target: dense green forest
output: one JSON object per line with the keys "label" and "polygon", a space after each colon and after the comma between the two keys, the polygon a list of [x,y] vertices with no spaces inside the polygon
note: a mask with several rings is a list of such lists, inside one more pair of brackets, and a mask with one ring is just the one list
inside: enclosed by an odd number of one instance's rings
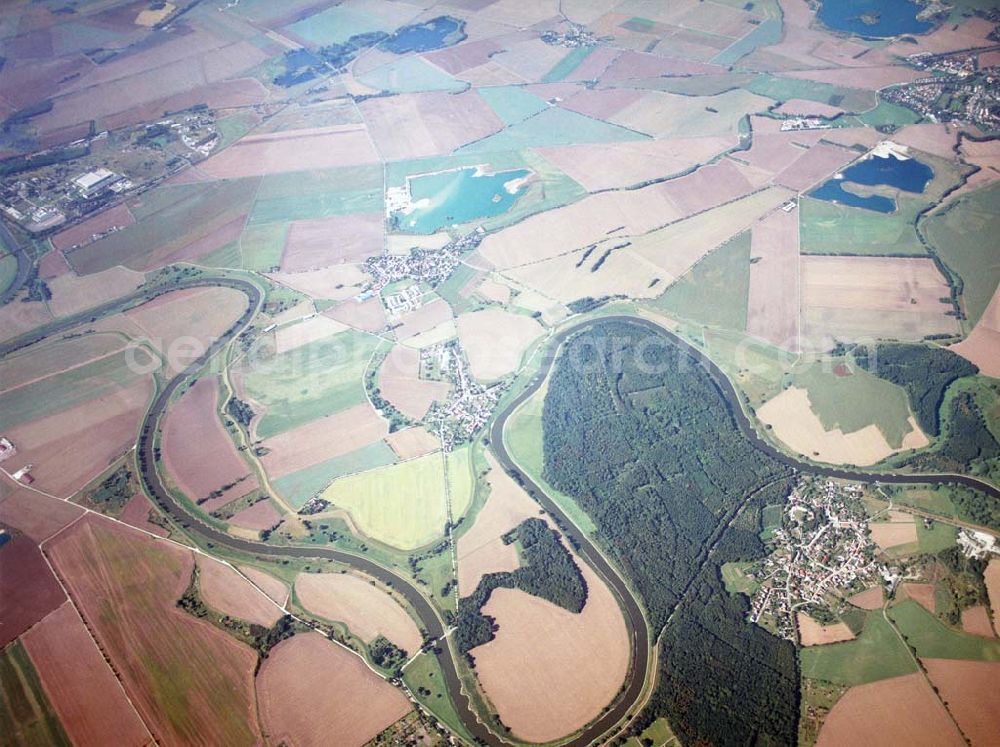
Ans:
{"label": "dense green forest", "polygon": [[852,351],[859,366],[880,377],[904,388],[907,392],[916,420],[927,435],[937,437],[940,433],[940,423],[939,412],[946,388],[957,379],[978,373],[978,367],[947,349],[922,345],[889,343],[876,345],[870,349],[865,346],[859,346]]}
{"label": "dense green forest", "polygon": [[473,594],[459,600],[455,638],[460,651],[464,653],[493,639],[494,632],[494,620],[480,612],[495,588],[518,589],[547,600],[575,613],[582,611],[587,597],[586,584],[572,557],[560,541],[558,534],[541,519],[529,518],[502,538],[507,545],[516,542],[520,549],[522,564],[516,571],[493,573],[483,576]]}
{"label": "dense green forest", "polygon": [[640,728],[665,715],[682,743],[749,744],[758,741],[779,744],[795,743],[798,716],[799,680],[794,647],[746,621],[747,599],[726,594],[719,569],[723,562],[761,558],[760,510],[764,503],[780,503],[788,493],[790,470],[755,448],[738,430],[729,406],[707,372],[665,337],[634,324],[607,322],[573,337],[565,346],[553,371],[543,413],[545,477],[554,487],[575,497],[597,525],[599,538],[640,592],[656,635],[665,626],[657,689],[638,723]]}
{"label": "dense green forest", "polygon": [[[976,471],[975,467],[984,461],[994,459],[1000,455],[1000,446],[986,425],[979,407],[973,396],[966,391],[952,398],[949,410],[949,418],[944,438],[937,450],[917,455],[908,462],[921,471],[963,472]],[[983,512],[986,507],[980,507],[978,511]]]}

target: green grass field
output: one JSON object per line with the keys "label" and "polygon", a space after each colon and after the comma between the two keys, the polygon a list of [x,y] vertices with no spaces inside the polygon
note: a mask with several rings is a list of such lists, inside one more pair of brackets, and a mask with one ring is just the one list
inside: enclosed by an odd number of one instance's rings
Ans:
{"label": "green grass field", "polygon": [[363,166],[269,175],[262,178],[248,224],[250,227],[273,223],[285,223],[295,220],[315,219],[354,213],[381,212],[383,208],[383,173],[380,165]]}
{"label": "green grass field", "polygon": [[776,504],[765,506],[762,511],[761,522],[762,529],[760,535],[764,541],[770,540],[776,530],[782,526],[784,506]]}
{"label": "green grass field", "polygon": [[658,718],[637,737],[630,737],[625,743],[626,747],[665,747],[668,745],[678,743],[674,734],[665,718]]}
{"label": "green grass field", "polygon": [[751,595],[755,592],[759,585],[757,582],[749,578],[745,572],[748,567],[753,564],[742,562],[731,562],[721,565],[721,571],[722,579],[728,593],[740,593]]}
{"label": "green grass field", "polygon": [[783,78],[765,74],[755,76],[745,87],[754,93],[771,98],[777,101],[786,101],[792,99],[804,99],[828,104],[840,107],[849,112],[858,112],[868,110],[876,106],[876,98],[874,93],[860,89],[844,88],[812,81]]}
{"label": "green grass field", "polygon": [[7,745],[26,745],[30,746],[69,745],[70,741],[63,729],[54,710],[43,689],[37,673],[20,641],[16,641],[0,653],[0,743]]}
{"label": "green grass field", "polygon": [[925,528],[923,518],[917,517],[916,522],[919,550],[923,553],[935,554],[956,544],[958,529],[952,525],[932,521],[930,528]]}
{"label": "green grass field", "polygon": [[4,292],[9,288],[16,278],[18,266],[17,258],[10,253],[0,257],[0,293]]}
{"label": "green grass field", "polygon": [[744,331],[746,327],[749,279],[751,234],[747,230],[711,252],[661,295],[649,302],[649,306],[657,311],[713,327],[720,327],[736,331]]}
{"label": "green grass field", "polygon": [[1000,266],[996,253],[996,238],[1000,233],[1000,215],[995,208],[1000,195],[1000,184],[963,197],[951,208],[936,214],[922,224],[927,237],[946,264],[960,276],[964,284],[962,301],[971,325],[978,321],[988,304],[1000,280]]}
{"label": "green grass field", "polygon": [[898,210],[890,215],[864,209],[839,205],[826,201],[803,197],[800,201],[800,222],[801,250],[803,254],[867,254],[874,255],[897,254],[917,256],[926,256],[926,251],[920,242],[913,225],[916,215],[923,203],[911,198],[898,199]]}
{"label": "green grass field", "polygon": [[917,666],[904,645],[896,635],[889,623],[885,621],[879,609],[868,614],[867,620],[860,636],[853,641],[805,648],[801,650],[800,659],[802,676],[842,685],[857,685],[911,673],[917,670]]}
{"label": "green grass field", "polygon": [[239,240],[243,268],[263,272],[269,271],[280,265],[289,224],[273,223],[256,226],[251,226],[245,229]]}
{"label": "green grass field", "polygon": [[701,335],[689,336],[696,346],[703,347],[712,360],[730,376],[738,388],[745,392],[752,406],[759,406],[780,392],[785,373],[796,362],[796,356],[764,342],[733,331],[714,328],[704,333],[702,342]]}
{"label": "green grass field", "polygon": [[649,138],[632,130],[591,118],[569,110],[553,107],[545,110],[533,117],[506,128],[498,133],[460,148],[457,152],[461,154],[471,153],[482,154],[509,150],[518,151],[532,147],[586,143],[603,143],[644,140]]}
{"label": "green grass field", "polygon": [[423,653],[409,664],[404,671],[404,681],[417,698],[439,719],[453,731],[470,743],[474,741],[466,731],[448,694],[442,671],[433,653]]}
{"label": "green grass field", "polygon": [[545,100],[526,91],[521,86],[500,86],[486,87],[478,89],[479,94],[489,105],[500,119],[508,126],[521,122],[547,109],[548,105]]}
{"label": "green grass field", "polygon": [[860,121],[868,126],[875,127],[890,125],[899,127],[919,122],[923,118],[918,114],[905,107],[879,99],[878,105],[873,109],[859,115]]}
{"label": "green grass field", "polygon": [[139,205],[133,210],[137,223],[69,253],[70,262],[80,274],[90,274],[121,265],[135,269],[139,269],[226,225],[250,210],[259,180],[254,177],[175,186],[160,187],[142,195]]}
{"label": "green grass field", "polygon": [[269,410],[261,420],[258,429],[259,437],[266,438],[291,429],[315,419],[329,415],[365,401],[363,375],[372,354],[380,342],[377,337],[348,330],[255,364],[245,377],[246,388],[250,397],[266,406]]}
{"label": "green grass field", "polygon": [[359,78],[362,83],[376,89],[397,93],[410,93],[430,91],[440,91],[459,92],[468,87],[466,83],[455,78],[428,62],[418,57],[404,57],[370,71]]}
{"label": "green grass field", "polygon": [[1000,640],[986,638],[952,629],[947,626],[915,601],[907,600],[890,608],[889,615],[906,639],[908,644],[916,649],[917,657],[928,658],[968,659],[987,661],[1000,661]]}
{"label": "green grass field", "polygon": [[58,413],[100,397],[110,395],[138,381],[139,376],[131,372],[128,363],[130,359],[143,364],[149,357],[141,347],[130,353],[122,352],[37,381],[0,395],[0,431],[4,431],[29,421]]}
{"label": "green grass field", "polygon": [[542,478],[544,465],[543,448],[542,416],[544,397],[548,386],[543,386],[508,419],[504,433],[504,440],[511,457],[525,472],[583,531],[590,535],[596,532],[596,527],[589,515],[581,509],[573,498],[555,489]]}
{"label": "green grass field", "polygon": [[792,373],[790,378],[793,385],[807,390],[812,408],[827,431],[838,427],[846,433],[854,432],[874,423],[879,429],[893,448],[901,447],[904,436],[911,430],[907,420],[911,415],[906,392],[900,387],[858,368],[854,369],[853,375],[840,377],[834,374],[830,365],[814,363]]}
{"label": "green grass field", "polygon": [[[439,451],[416,459],[348,476],[335,481],[322,493],[322,497],[334,505],[349,512],[361,532],[372,539],[405,551],[424,546],[444,535],[447,513],[444,457]],[[448,454],[448,473],[453,512],[456,518],[466,511],[471,500],[472,485],[471,472],[468,467],[469,449],[465,447]]]}
{"label": "green grass field", "polygon": [[272,484],[293,507],[299,508],[333,481],[343,476],[374,469],[392,464],[396,461],[396,455],[384,441],[378,441],[363,447],[313,466],[272,480]]}

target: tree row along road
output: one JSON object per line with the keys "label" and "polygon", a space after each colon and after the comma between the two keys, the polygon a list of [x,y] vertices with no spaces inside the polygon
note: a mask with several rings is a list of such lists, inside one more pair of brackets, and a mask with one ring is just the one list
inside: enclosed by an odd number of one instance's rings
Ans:
{"label": "tree row along road", "polygon": [[[740,405],[739,397],[731,382],[713,362],[687,342],[650,321],[622,314],[578,323],[559,332],[548,344],[535,379],[495,417],[490,433],[490,445],[503,467],[519,478],[536,500],[561,523],[567,535],[617,595],[626,616],[632,642],[630,671],[622,692],[608,711],[568,742],[575,747],[581,747],[601,738],[636,705],[648,674],[649,633],[641,607],[623,578],[587,536],[581,532],[545,492],[517,467],[504,446],[503,430],[509,416],[541,387],[555,361],[561,344],[576,333],[596,325],[625,322],[660,335],[698,362],[712,379],[731,411],[735,424],[757,448],[788,466],[812,473],[842,479],[899,484],[962,484],[1000,498],[1000,490],[984,481],[964,475],[917,475],[885,474],[814,465],[793,458],[761,439]],[[155,467],[153,436],[173,394],[252,322],[262,302],[262,291],[253,283],[235,278],[202,276],[143,291],[45,327],[43,333],[31,332],[0,345],[0,357],[56,334],[168,292],[195,287],[226,287],[242,292],[250,302],[240,318],[196,360],[166,384],[154,400],[141,424],[138,448],[141,480],[147,492],[174,521],[214,545],[268,559],[309,558],[331,559],[357,569],[396,589],[407,600],[431,638],[441,639],[446,633],[440,614],[410,580],[362,556],[330,548],[279,546],[233,537],[187,511],[166,488]],[[476,738],[492,745],[501,742],[478,718],[462,687],[457,667],[449,646],[442,646],[437,658],[443,672],[446,686],[466,729]]]}

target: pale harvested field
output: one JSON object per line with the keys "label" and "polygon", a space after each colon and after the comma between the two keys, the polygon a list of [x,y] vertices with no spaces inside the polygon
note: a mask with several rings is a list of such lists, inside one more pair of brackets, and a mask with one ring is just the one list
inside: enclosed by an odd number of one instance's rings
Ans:
{"label": "pale harvested field", "polygon": [[842,338],[872,331],[872,336],[911,338],[914,331],[920,331],[919,337],[932,333],[952,331],[956,328],[955,319],[944,316],[951,306],[940,300],[950,296],[948,286],[931,259],[918,258],[825,256],[803,256],[800,261],[802,273],[802,305],[807,327],[805,337],[819,339],[825,333]]}
{"label": "pale harvested field", "polygon": [[224,563],[202,555],[197,555],[197,565],[199,572],[199,588],[203,601],[209,606],[221,613],[269,628],[284,614],[282,610],[232,568]]}
{"label": "pale harvested field", "polygon": [[258,737],[253,702],[253,675],[257,657],[252,650],[203,620],[199,620],[175,606],[190,580],[194,563],[191,551],[90,515],[59,536],[46,550],[90,628],[114,665],[134,706],[161,743],[178,744],[200,741],[216,744],[249,744]]}
{"label": "pale harvested field", "polygon": [[[577,268],[583,254],[578,252],[508,270],[503,273],[518,282],[560,302],[569,302],[583,297],[621,294],[635,298],[648,298],[658,295],[712,249],[748,227],[761,216],[786,200],[790,193],[776,188],[763,191],[635,238],[617,234],[600,246]],[[590,269],[607,249],[626,242],[631,245],[613,251],[596,272]]]}
{"label": "pale harvested field", "polygon": [[396,599],[368,579],[348,573],[301,573],[296,577],[295,592],[301,605],[308,610],[329,620],[345,623],[353,633],[367,643],[382,635],[412,656],[418,651],[422,642],[421,634],[415,622]]}
{"label": "pale harvested field", "polygon": [[70,272],[72,271],[63,253],[58,250],[52,250],[45,254],[38,263],[39,277],[44,280],[48,280]]}
{"label": "pale harvested field", "polygon": [[803,116],[835,117],[845,112],[842,108],[804,99],[789,99],[776,108],[774,111],[780,114]]}
{"label": "pale harvested field", "polygon": [[984,375],[1000,377],[1000,288],[998,288],[980,319],[968,337],[949,348],[976,365]]}
{"label": "pale harvested field", "polygon": [[306,320],[288,325],[279,327],[275,332],[276,355],[281,355],[302,346],[331,336],[347,329],[347,325],[343,324],[323,315],[316,315]]}
{"label": "pale harvested field", "polygon": [[941,312],[881,311],[874,312],[867,309],[858,309],[803,306],[800,338],[803,349],[820,351],[829,350],[835,341],[863,341],[877,339],[894,338],[906,341],[919,341],[929,334],[955,335],[959,333],[959,325],[954,317],[948,316]]}
{"label": "pale harvested field", "polygon": [[984,574],[984,579],[987,589],[990,606],[994,619],[994,624],[999,634],[1000,632],[1000,558],[992,558],[989,563]]}
{"label": "pale harvested field", "polygon": [[450,74],[455,75],[468,69],[488,62],[491,56],[502,49],[503,45],[497,39],[484,39],[476,41],[466,42],[452,47],[448,47],[432,51],[421,55],[426,60]]}
{"label": "pale harvested field", "polygon": [[753,226],[751,237],[751,257],[760,258],[749,267],[749,291],[747,315],[747,333],[759,337],[787,350],[796,351],[798,347],[799,298],[799,218],[797,209],[790,212],[775,211]]}
{"label": "pale harvested field", "polygon": [[848,128],[836,128],[824,131],[824,140],[828,142],[846,147],[851,147],[858,144],[871,148],[885,137],[877,131],[866,127],[850,127]]}
{"label": "pale harvested field", "polygon": [[415,310],[401,315],[395,321],[400,325],[393,330],[397,339],[401,342],[431,330],[441,324],[453,319],[453,312],[445,300],[435,299]]}
{"label": "pale harvested field", "polygon": [[6,341],[51,321],[53,318],[46,305],[39,302],[26,303],[22,302],[4,304],[0,309],[0,342]]}
{"label": "pale harvested field", "polygon": [[409,254],[411,248],[422,248],[431,250],[444,248],[451,240],[450,236],[444,231],[429,235],[419,235],[391,234],[386,237],[386,248],[389,254],[404,255]]}
{"label": "pale harvested field", "polygon": [[778,173],[775,177],[775,183],[785,186],[796,191],[802,191],[827,178],[857,158],[858,154],[848,149],[824,143],[819,143],[811,148],[791,165]]}
{"label": "pale harvested field", "polygon": [[754,175],[750,174],[733,160],[726,158],[717,163],[708,165],[698,169],[692,173],[660,185],[663,192],[684,216],[690,216],[741,198],[753,199],[752,192],[761,185],[755,182]]}
{"label": "pale harvested field", "polygon": [[241,316],[247,305],[245,296],[239,291],[228,288],[196,288],[175,292],[162,296],[125,312],[126,317],[143,329],[151,343],[166,357],[166,369],[172,373],[178,372],[195,360],[211,343],[219,337]]}
{"label": "pale harvested field", "polygon": [[486,278],[476,287],[475,292],[484,299],[505,305],[509,303],[511,298],[511,288],[507,285],[490,278]]}
{"label": "pale harvested field", "polygon": [[355,328],[370,332],[378,332],[386,326],[387,321],[384,309],[380,300],[374,296],[368,300],[361,302],[350,299],[325,311],[324,315]]}
{"label": "pale harvested field", "polygon": [[267,277],[282,285],[289,287],[314,299],[344,300],[355,296],[361,292],[365,284],[370,282],[370,277],[357,265],[344,264],[300,273],[287,273],[281,272],[267,273]]}
{"label": "pale harvested field", "polygon": [[357,124],[295,130],[261,135],[250,135],[199,165],[201,171],[216,179],[231,179],[287,172],[331,168],[371,163],[379,160],[365,127]]}
{"label": "pale harvested field", "polygon": [[4,468],[12,472],[30,463],[34,466],[31,471],[36,480],[35,487],[61,497],[67,497],[91,481],[119,455],[128,449],[137,437],[139,424],[153,393],[152,380],[146,378],[134,381],[130,386],[54,414],[13,427],[4,434],[17,445],[18,453],[3,463]]}
{"label": "pale harvested field", "polygon": [[921,659],[922,663],[926,669],[931,681],[960,727],[973,745],[987,745],[996,744],[1000,728],[1000,689],[997,685],[1000,680],[1000,663],[946,659]]}
{"label": "pale harvested field", "polygon": [[853,640],[855,636],[848,626],[843,622],[827,625],[822,624],[803,612],[797,612],[797,620],[801,646],[815,646]]}
{"label": "pale harvested field", "polygon": [[256,477],[239,455],[217,412],[218,404],[217,381],[213,378],[201,378],[168,410],[164,421],[162,447],[164,468],[177,485],[193,502],[206,498],[213,492],[233,483],[233,487],[224,490],[218,500],[212,500],[212,507],[216,508],[259,487]]}
{"label": "pale harvested field", "polygon": [[106,232],[113,228],[123,228],[134,223],[134,218],[125,203],[121,203],[61,232],[54,235],[51,240],[54,247],[60,251],[91,242],[93,235]]}
{"label": "pale harvested field", "polygon": [[371,98],[360,104],[360,109],[366,121],[380,157],[384,160],[397,160],[450,153],[461,146],[500,131],[505,125],[475,90],[459,94],[437,92],[406,94],[385,98]]}
{"label": "pale harvested field", "polygon": [[655,275],[665,280],[680,277],[708,252],[754,224],[757,220],[791,197],[789,192],[780,188],[770,188],[749,195],[636,239],[628,251],[662,269],[661,273]]}
{"label": "pale harvested field", "polygon": [[935,588],[934,584],[928,583],[907,583],[902,584],[902,588],[905,592],[907,596],[915,601],[933,614],[936,614]]}
{"label": "pale harvested field", "polygon": [[881,549],[885,550],[904,545],[917,542],[916,525],[912,518],[907,522],[876,522],[868,523],[872,539]]}
{"label": "pale harvested field", "polygon": [[[527,81],[540,81],[566,54],[566,50],[546,44],[538,38],[534,38],[506,45],[506,49],[493,57],[493,61]],[[522,6],[532,6],[528,12],[533,13],[541,6],[553,4],[550,0],[540,3],[530,3],[522,0],[516,4]],[[525,19],[518,19],[517,26],[526,25]],[[508,0],[500,0],[503,4],[515,5]]]}
{"label": "pale harvested field", "polygon": [[384,240],[384,220],[381,212],[328,217],[321,219],[296,221],[290,224],[280,267],[285,272],[302,272],[341,263],[357,263],[382,252]]}
{"label": "pale harvested field", "polygon": [[120,520],[134,527],[161,537],[167,536],[168,532],[165,528],[153,523],[149,519],[153,505],[144,493],[139,491],[128,501],[119,517]]}
{"label": "pale harvested field", "polygon": [[760,421],[771,427],[774,435],[793,451],[818,461],[834,464],[848,464],[862,466],[874,464],[899,451],[914,447],[910,438],[914,432],[908,433],[900,450],[894,450],[876,425],[872,424],[853,432],[845,434],[840,428],[827,431],[813,410],[807,390],[793,386],[786,389],[756,410],[756,414]]}
{"label": "pale harvested field", "polygon": [[14,487],[4,479],[2,484],[5,491],[0,498],[0,523],[13,527],[24,533],[37,544],[50,537],[80,517],[84,510],[73,504],[34,492],[22,487]]}
{"label": "pale harvested field", "polygon": [[314,420],[265,440],[262,444],[271,451],[260,459],[271,477],[278,477],[307,468],[341,455],[345,454],[382,439],[388,434],[388,425],[367,401],[337,413]]}
{"label": "pale harvested field", "polygon": [[474,592],[482,576],[488,573],[516,570],[519,566],[516,548],[511,544],[504,544],[501,537],[529,518],[539,516],[539,507],[509,475],[500,467],[492,453],[487,451],[487,459],[491,469],[488,479],[491,490],[485,505],[478,514],[472,527],[459,537],[456,546],[459,590],[460,596],[468,596]]}
{"label": "pale harvested field", "polygon": [[90,275],[78,276],[73,273],[67,273],[48,281],[53,298],[47,303],[53,314],[58,317],[68,316],[117,298],[124,297],[133,291],[146,280],[143,274],[121,267],[117,267]]}
{"label": "pale harvested field", "polygon": [[560,107],[597,119],[606,119],[639,100],[643,97],[643,91],[629,88],[615,88],[587,89],[580,89],[566,101],[561,102]]}
{"label": "pale harvested field", "polygon": [[481,381],[493,381],[516,371],[520,364],[522,356],[531,343],[544,333],[542,326],[530,316],[510,312],[497,308],[492,308],[460,315],[457,319],[457,329],[460,342],[467,354],[473,375]]}
{"label": "pale harvested field", "polygon": [[989,612],[983,604],[963,610],[961,613],[961,622],[962,628],[965,632],[989,638],[995,637],[993,628],[991,622]]}
{"label": "pale harvested field", "polygon": [[622,614],[612,594],[588,566],[578,561],[588,588],[588,598],[582,613],[574,614],[549,602],[517,590],[496,589],[482,612],[494,618],[499,627],[494,640],[471,651],[479,680],[502,720],[516,736],[526,741],[546,742],[570,733],[595,718],[617,693],[628,669],[629,638]]}
{"label": "pale harvested field", "polygon": [[[712,64],[632,51],[625,51],[612,62],[600,79],[604,83],[617,82],[633,79],[655,78],[663,76],[714,74],[725,72],[725,68]],[[725,34],[725,32],[714,29],[715,33]]]}
{"label": "pale harvested field", "polygon": [[850,688],[835,705],[825,719],[816,743],[818,747],[839,747],[843,745],[856,745],[863,747],[886,745],[906,745],[914,747],[935,747],[966,744],[957,728],[921,673],[919,672]]}
{"label": "pale harvested field", "polygon": [[[738,120],[745,111],[761,111],[773,104],[773,100],[741,90],[733,90],[715,96],[699,97],[687,96],[659,91],[646,91],[641,98],[607,119],[612,123],[659,138],[685,137],[695,133],[705,136],[730,136],[736,133]],[[708,112],[706,107],[714,108],[717,112]]]}
{"label": "pale harvested field", "polygon": [[257,691],[263,729],[273,744],[286,743],[304,747],[328,745],[334,737],[336,743],[345,747],[360,747],[407,713],[411,707],[405,695],[371,672],[361,659],[316,633],[301,633],[278,644],[263,663],[257,678]]}
{"label": "pale harvested field", "polygon": [[925,123],[906,126],[892,134],[892,141],[910,147],[948,159],[955,158],[954,148],[958,139],[959,128],[937,123]]}
{"label": "pale harvested field", "polygon": [[881,608],[883,604],[883,591],[881,586],[875,586],[851,596],[847,601],[860,609],[869,610],[873,610]]}
{"label": "pale harvested field", "polygon": [[418,425],[389,433],[385,440],[401,460],[405,460],[420,457],[441,447],[439,438]]}
{"label": "pale harvested field", "polygon": [[79,367],[87,363],[110,355],[120,350],[125,346],[125,342],[118,335],[88,335],[41,346],[33,346],[25,351],[0,361],[0,392],[7,392],[29,383]]}
{"label": "pale harvested field", "polygon": [[912,37],[915,43],[901,41],[887,47],[886,51],[892,54],[904,56],[925,52],[938,53],[948,51],[989,46],[988,37],[994,26],[986,18],[972,17],[956,28],[951,24],[944,23],[931,33]]}
{"label": "pale harvested field", "polygon": [[403,414],[415,419],[420,419],[425,415],[433,402],[444,399],[450,390],[450,383],[419,379],[420,352],[397,344],[386,358],[379,372],[379,387],[383,396]]}
{"label": "pale harvested field", "polygon": [[117,744],[127,747],[149,744],[150,736],[73,606],[67,602],[26,633],[22,640],[63,727],[74,744],[85,745]]}
{"label": "pale harvested field", "polygon": [[270,598],[279,605],[284,606],[287,602],[289,598],[289,590],[284,582],[273,576],[252,566],[239,566],[239,570]]}
{"label": "pale harvested field", "polygon": [[254,531],[261,531],[274,528],[281,522],[281,516],[269,500],[261,500],[238,513],[230,519],[229,523],[237,527]]}
{"label": "pale harvested field", "polygon": [[924,76],[924,72],[898,65],[885,65],[887,66],[794,71],[781,73],[783,77],[820,82],[836,86],[845,86],[875,90],[891,85],[911,82]]}

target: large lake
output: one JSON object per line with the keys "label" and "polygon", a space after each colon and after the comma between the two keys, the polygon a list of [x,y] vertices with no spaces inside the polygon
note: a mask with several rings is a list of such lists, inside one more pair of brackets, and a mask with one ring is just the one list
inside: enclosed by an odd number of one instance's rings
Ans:
{"label": "large lake", "polygon": [[456,43],[466,36],[462,33],[463,22],[450,16],[441,16],[423,23],[404,27],[398,30],[390,37],[383,42],[383,46],[389,51],[398,54],[405,54],[413,52],[425,52]]}
{"label": "large lake", "polygon": [[411,233],[431,234],[449,225],[465,223],[476,219],[496,216],[508,210],[527,188],[523,184],[512,190],[507,188],[508,183],[522,179],[532,173],[525,169],[511,170],[491,174],[483,173],[476,167],[417,176],[409,179],[412,208],[408,214],[397,213],[398,225],[401,230]]}
{"label": "large lake", "polygon": [[843,188],[845,181],[867,186],[885,185],[912,193],[922,193],[933,176],[933,171],[929,166],[914,159],[899,159],[892,155],[870,157],[851,166],[836,178],[830,179],[809,194],[815,198],[889,214],[895,210],[896,204],[893,199],[880,195],[861,196],[848,191]]}
{"label": "large lake", "polygon": [[817,15],[820,21],[830,29],[867,37],[889,37],[906,34],[920,34],[929,31],[935,24],[917,19],[917,15],[924,7],[911,0],[824,0]]}

